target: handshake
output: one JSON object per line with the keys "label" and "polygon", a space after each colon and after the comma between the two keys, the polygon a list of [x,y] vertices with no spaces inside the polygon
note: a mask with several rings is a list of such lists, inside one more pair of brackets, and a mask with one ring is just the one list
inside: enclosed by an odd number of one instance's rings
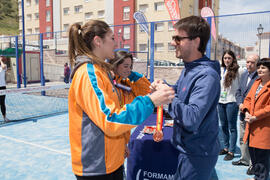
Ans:
{"label": "handshake", "polygon": [[163,104],[167,104],[171,103],[175,96],[175,92],[173,88],[164,83],[164,81],[162,80],[156,80],[150,85],[151,95],[150,93],[149,97],[152,101],[155,106],[155,107],[159,106]]}

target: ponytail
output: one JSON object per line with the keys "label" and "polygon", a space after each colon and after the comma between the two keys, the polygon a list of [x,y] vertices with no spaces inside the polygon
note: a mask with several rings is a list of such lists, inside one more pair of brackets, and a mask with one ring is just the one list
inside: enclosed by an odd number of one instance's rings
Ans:
{"label": "ponytail", "polygon": [[91,20],[82,26],[79,23],[75,23],[70,27],[69,32],[69,56],[71,67],[73,68],[76,63],[76,57],[79,56],[84,56],[82,55],[89,57],[93,63],[93,64],[97,64],[106,70],[109,71],[112,69],[110,64],[106,62],[102,59],[94,55],[93,52],[94,46],[92,42],[95,36],[99,36],[100,38],[104,38],[106,34],[106,33],[110,31],[110,27],[104,22],[99,20]]}

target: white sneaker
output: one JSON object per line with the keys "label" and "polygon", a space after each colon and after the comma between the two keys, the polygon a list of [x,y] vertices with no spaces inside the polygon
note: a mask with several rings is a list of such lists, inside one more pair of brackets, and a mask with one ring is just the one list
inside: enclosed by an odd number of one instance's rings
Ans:
{"label": "white sneaker", "polygon": [[5,117],[4,120],[4,122],[10,122],[10,120],[9,119]]}

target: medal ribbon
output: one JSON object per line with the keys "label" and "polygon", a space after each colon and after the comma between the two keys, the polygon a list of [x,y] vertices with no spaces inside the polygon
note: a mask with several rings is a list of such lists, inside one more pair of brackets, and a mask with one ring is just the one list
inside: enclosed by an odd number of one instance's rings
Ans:
{"label": "medal ribbon", "polygon": [[157,114],[156,129],[158,131],[162,131],[163,121],[163,105],[159,106],[157,108]]}

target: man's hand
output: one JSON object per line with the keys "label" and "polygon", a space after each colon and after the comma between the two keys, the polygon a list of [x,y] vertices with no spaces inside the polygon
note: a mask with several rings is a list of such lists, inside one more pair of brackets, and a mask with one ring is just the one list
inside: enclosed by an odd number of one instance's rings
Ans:
{"label": "man's hand", "polygon": [[163,104],[167,104],[171,103],[175,95],[175,93],[174,89],[165,84],[159,83],[158,84],[155,88],[155,91],[151,94],[149,96],[153,103],[154,103],[155,107],[159,106]]}
{"label": "man's hand", "polygon": [[243,106],[242,102],[239,106],[239,109],[242,110]]}

